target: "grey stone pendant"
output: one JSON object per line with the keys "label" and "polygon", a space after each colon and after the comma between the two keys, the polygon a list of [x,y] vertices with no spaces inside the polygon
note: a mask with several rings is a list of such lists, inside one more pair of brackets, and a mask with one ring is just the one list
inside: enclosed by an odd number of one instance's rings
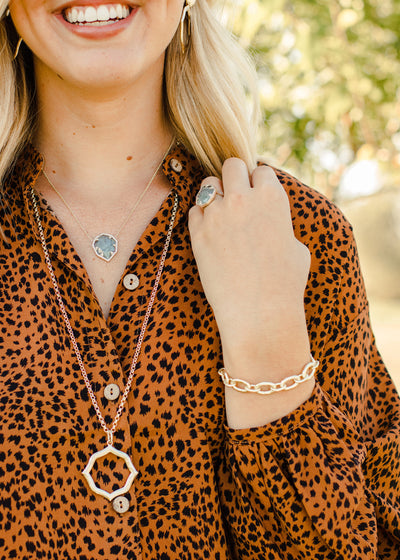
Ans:
{"label": "grey stone pendant", "polygon": [[92,244],[93,249],[96,255],[103,260],[109,262],[114,256],[118,250],[118,244],[117,240],[112,234],[102,233],[95,237]]}

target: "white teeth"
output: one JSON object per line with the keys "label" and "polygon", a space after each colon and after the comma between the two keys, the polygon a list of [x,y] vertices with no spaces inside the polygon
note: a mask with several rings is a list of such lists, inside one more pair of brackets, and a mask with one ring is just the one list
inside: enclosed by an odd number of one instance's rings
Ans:
{"label": "white teeth", "polygon": [[119,19],[124,19],[129,16],[130,10],[128,6],[119,4],[108,4],[95,7],[91,6],[84,7],[80,6],[68,8],[64,11],[64,17],[69,23],[78,24],[87,24],[92,25],[97,23],[104,25],[104,22],[114,23],[112,22]]}
{"label": "white teeth", "polygon": [[97,9],[97,20],[100,21],[106,21],[110,19],[111,19],[110,16],[109,10],[104,6],[99,6]]}
{"label": "white teeth", "polygon": [[88,22],[93,22],[97,21],[97,10],[93,7],[88,7],[85,11],[85,21]]}

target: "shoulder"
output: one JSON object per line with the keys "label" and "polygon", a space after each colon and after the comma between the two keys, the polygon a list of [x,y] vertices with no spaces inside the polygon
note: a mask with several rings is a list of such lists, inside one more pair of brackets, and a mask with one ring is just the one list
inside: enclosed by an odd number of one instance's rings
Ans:
{"label": "shoulder", "polygon": [[[349,240],[353,239],[353,233],[351,225],[338,207],[321,193],[305,184],[285,171],[273,168],[289,199],[291,210],[293,225],[296,236],[306,244],[310,241],[318,239],[322,242],[327,238],[335,242],[338,249]],[[330,250],[335,250],[335,246],[330,246]]]}
{"label": "shoulder", "polygon": [[289,199],[295,236],[309,248],[311,256],[311,267],[309,280],[305,296],[305,300],[317,315],[316,320],[319,322],[326,310],[330,308],[330,323],[341,329],[354,320],[367,306],[364,283],[360,267],[357,248],[352,226],[337,206],[316,190],[306,185],[288,173],[279,169],[274,170]]}

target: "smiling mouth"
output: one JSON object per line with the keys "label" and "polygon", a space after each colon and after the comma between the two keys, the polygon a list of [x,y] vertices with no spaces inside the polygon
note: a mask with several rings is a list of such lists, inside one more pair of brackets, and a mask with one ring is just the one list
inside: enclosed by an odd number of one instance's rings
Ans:
{"label": "smiling mouth", "polygon": [[104,4],[106,5],[90,6],[75,6],[70,8],[66,8],[62,13],[63,17],[68,23],[81,26],[100,26],[109,25],[127,18],[131,12],[131,8],[123,4]]}

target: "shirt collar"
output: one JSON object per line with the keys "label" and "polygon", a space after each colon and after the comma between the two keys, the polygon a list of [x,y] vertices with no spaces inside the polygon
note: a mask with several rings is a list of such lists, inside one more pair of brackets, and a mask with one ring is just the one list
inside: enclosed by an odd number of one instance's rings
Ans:
{"label": "shirt collar", "polygon": [[165,159],[162,168],[164,173],[172,186],[173,190],[178,193],[180,201],[180,209],[185,214],[194,203],[196,195],[200,187],[200,183],[205,176],[205,171],[199,164],[194,156],[189,153],[181,144],[177,144],[171,150]]}
{"label": "shirt collar", "polygon": [[[162,170],[171,185],[171,191],[178,195],[179,204],[176,220],[176,224],[182,221],[186,221],[189,208],[194,204],[195,197],[205,173],[195,158],[180,143],[173,146],[162,164]],[[39,231],[34,214],[31,192],[31,187],[34,187],[43,167],[44,160],[41,155],[30,143],[20,157],[5,190],[15,203],[15,193],[19,190],[23,196],[23,203],[35,238],[40,241]],[[73,249],[65,232],[55,216],[47,212],[41,212],[42,224],[50,253],[87,280],[85,270],[78,256]],[[164,238],[169,225],[169,215],[162,216],[158,228],[149,228],[153,234],[143,236],[135,248],[132,256],[133,260],[145,253],[156,243]],[[173,204],[173,197],[168,197],[166,204],[170,210]]]}
{"label": "shirt collar", "polygon": [[[201,181],[205,175],[205,171],[197,161],[195,157],[191,154],[180,144],[176,144],[171,148],[162,165],[162,170],[172,186],[172,190],[178,193],[180,204],[180,210],[184,215],[194,203],[195,197],[200,187]],[[31,186],[34,186],[42,170],[44,161],[42,156],[30,143],[18,160],[12,176],[16,177],[24,195],[25,203],[30,214],[32,206],[30,191]]]}

